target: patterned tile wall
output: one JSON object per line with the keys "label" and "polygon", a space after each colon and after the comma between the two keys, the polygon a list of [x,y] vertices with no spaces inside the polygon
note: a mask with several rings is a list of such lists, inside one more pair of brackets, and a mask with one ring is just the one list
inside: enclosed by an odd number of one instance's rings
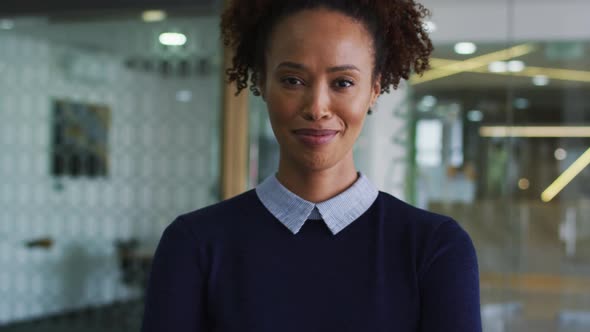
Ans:
{"label": "patterned tile wall", "polygon": [[[0,324],[42,316],[88,306],[108,303],[137,295],[137,291],[126,287],[121,282],[114,242],[119,239],[138,238],[149,250],[154,247],[163,229],[176,215],[216,201],[220,81],[215,73],[190,78],[164,78],[153,73],[143,73],[126,69],[120,56],[12,33],[2,33],[0,40]],[[51,105],[53,98],[108,105],[111,110],[111,121],[108,138],[109,174],[106,178],[54,178],[50,174]],[[26,248],[24,244],[28,240],[47,236],[54,240],[54,246],[48,250]],[[178,101],[178,91],[190,91],[191,97]]]}

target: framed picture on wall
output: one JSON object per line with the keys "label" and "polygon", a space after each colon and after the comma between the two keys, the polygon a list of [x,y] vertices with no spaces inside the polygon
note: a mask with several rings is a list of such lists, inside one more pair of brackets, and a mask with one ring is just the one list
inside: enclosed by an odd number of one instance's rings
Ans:
{"label": "framed picture on wall", "polygon": [[80,177],[107,177],[109,165],[108,148],[108,135],[110,124],[110,110],[108,106],[89,103],[77,102],[61,99],[55,99],[52,103],[52,127],[51,150],[51,175],[59,177],[63,176]]}

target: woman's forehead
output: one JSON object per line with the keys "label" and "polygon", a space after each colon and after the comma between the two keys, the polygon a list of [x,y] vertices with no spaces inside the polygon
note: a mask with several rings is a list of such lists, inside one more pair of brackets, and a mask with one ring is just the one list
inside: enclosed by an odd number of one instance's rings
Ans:
{"label": "woman's forehead", "polygon": [[297,41],[308,39],[315,36],[322,38],[327,42],[332,38],[340,36],[350,36],[371,41],[372,38],[363,23],[338,11],[322,8],[304,10],[294,13],[278,21],[272,29],[271,40],[275,37],[278,38],[290,38]]}
{"label": "woman's forehead", "polygon": [[338,12],[322,9],[306,10],[292,15],[279,22],[273,30],[267,49],[267,60],[274,63],[273,67],[285,61],[304,64],[309,63],[325,62],[332,66],[338,66],[344,63],[350,63],[356,66],[370,65],[372,62],[373,48],[371,36],[361,23]]}

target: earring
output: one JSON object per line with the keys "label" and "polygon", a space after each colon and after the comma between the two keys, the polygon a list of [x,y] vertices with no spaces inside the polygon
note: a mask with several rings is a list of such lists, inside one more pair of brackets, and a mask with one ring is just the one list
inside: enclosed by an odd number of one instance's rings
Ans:
{"label": "earring", "polygon": [[369,108],[368,113],[369,115],[373,114],[373,112],[371,108]]}

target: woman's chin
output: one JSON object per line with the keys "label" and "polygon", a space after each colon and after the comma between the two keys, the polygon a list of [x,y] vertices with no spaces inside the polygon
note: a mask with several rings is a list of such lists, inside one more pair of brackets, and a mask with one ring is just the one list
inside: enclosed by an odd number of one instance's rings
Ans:
{"label": "woman's chin", "polygon": [[304,171],[314,171],[312,172],[323,171],[332,168],[337,162],[334,157],[331,153],[316,151],[308,151],[295,156],[297,162]]}

